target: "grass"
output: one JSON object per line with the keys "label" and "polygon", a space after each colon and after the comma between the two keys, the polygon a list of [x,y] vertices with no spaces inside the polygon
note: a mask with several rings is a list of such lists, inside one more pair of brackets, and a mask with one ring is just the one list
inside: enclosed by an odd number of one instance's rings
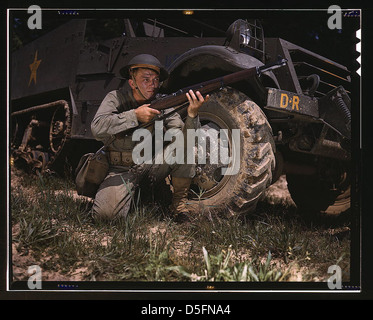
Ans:
{"label": "grass", "polygon": [[[27,267],[30,260],[37,261],[42,270],[50,275],[50,279],[63,280],[76,279],[84,281],[249,281],[257,282],[302,281],[324,281],[331,276],[327,272],[329,265],[337,264],[343,269],[342,279],[348,281],[350,269],[350,236],[341,236],[348,227],[342,226],[331,228],[323,226],[310,226],[303,223],[295,213],[295,207],[288,204],[275,205],[262,202],[253,216],[225,218],[200,214],[191,225],[175,224],[166,209],[154,204],[143,204],[136,199],[134,207],[126,219],[120,219],[110,222],[101,222],[93,220],[89,212],[91,204],[89,199],[75,196],[73,181],[51,176],[27,176],[13,168],[10,205],[14,247],[13,257],[17,262],[16,280],[28,279]],[[18,257],[28,257],[22,266]]]}

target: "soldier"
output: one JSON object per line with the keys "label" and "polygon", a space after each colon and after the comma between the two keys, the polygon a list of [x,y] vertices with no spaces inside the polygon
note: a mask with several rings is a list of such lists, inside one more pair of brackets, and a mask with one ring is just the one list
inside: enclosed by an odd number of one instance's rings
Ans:
{"label": "soldier", "polygon": [[[106,148],[110,166],[107,176],[98,189],[92,209],[93,215],[100,219],[112,219],[118,216],[126,216],[130,209],[134,191],[138,185],[141,177],[132,170],[134,163],[132,156],[132,151],[136,144],[132,139],[132,135],[120,135],[124,130],[136,127],[140,124],[148,123],[161,112],[151,108],[149,102],[154,99],[162,82],[167,79],[168,73],[161,64],[158,59],[151,55],[141,54],[136,56],[124,67],[120,71],[121,75],[128,80],[123,89],[109,92],[102,102],[91,124],[92,133],[96,139],[107,143],[114,134],[117,138]],[[170,173],[174,191],[171,208],[175,215],[175,221],[181,221],[189,220],[186,204],[187,196],[192,179],[195,173],[195,166],[191,164],[170,164],[165,163],[160,165],[151,165],[149,172],[153,179],[164,179]],[[165,129],[178,129],[185,135],[186,129],[196,129],[200,126],[199,122],[198,111],[206,99],[198,92],[191,91],[186,94],[189,101],[188,114],[184,124],[179,114],[175,112],[164,120]],[[153,125],[149,130],[154,130]]]}

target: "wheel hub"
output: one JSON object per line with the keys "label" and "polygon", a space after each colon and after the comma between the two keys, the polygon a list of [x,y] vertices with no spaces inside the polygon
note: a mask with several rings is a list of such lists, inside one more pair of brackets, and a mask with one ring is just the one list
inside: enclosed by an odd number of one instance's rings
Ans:
{"label": "wheel hub", "polygon": [[[193,180],[192,187],[196,194],[205,198],[209,197],[218,192],[225,180],[222,174],[222,169],[227,167],[227,165],[221,162],[220,154],[229,154],[229,146],[223,146],[220,139],[219,134],[220,127],[212,122],[206,122],[200,129],[198,148],[196,150],[196,174]],[[219,137],[218,139],[211,139],[211,136],[215,136]],[[210,130],[214,130],[213,135],[212,135]],[[224,147],[224,151],[220,149]]]}

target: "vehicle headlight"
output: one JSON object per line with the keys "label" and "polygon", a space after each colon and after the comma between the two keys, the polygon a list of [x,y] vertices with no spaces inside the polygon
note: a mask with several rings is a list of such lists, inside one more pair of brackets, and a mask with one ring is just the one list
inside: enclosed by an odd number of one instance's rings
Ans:
{"label": "vehicle headlight", "polygon": [[251,38],[251,30],[247,21],[240,19],[232,23],[228,29],[226,33],[227,37],[226,40],[231,46],[233,45],[234,46],[238,44],[240,46],[248,46]]}
{"label": "vehicle headlight", "polygon": [[240,36],[240,45],[247,46],[248,46],[251,38],[251,32],[249,27],[247,23],[243,24],[241,24],[239,28]]}

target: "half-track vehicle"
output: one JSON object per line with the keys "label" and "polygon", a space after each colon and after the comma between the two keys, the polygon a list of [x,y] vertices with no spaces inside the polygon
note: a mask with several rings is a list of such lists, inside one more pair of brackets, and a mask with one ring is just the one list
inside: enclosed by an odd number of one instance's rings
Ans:
{"label": "half-track vehicle", "polygon": [[288,61],[285,66],[210,93],[210,100],[201,108],[200,117],[202,129],[240,129],[239,173],[232,175],[221,175],[222,164],[198,164],[190,195],[190,206],[238,214],[253,211],[265,190],[285,173],[291,196],[301,212],[321,212],[335,214],[346,212],[350,207],[350,151],[351,129],[350,72],[345,66],[281,38],[265,38],[262,26],[255,20],[237,20],[232,22],[225,35],[218,33],[218,37],[167,37],[167,29],[183,31],[151,18],[141,24],[141,35],[139,25],[130,19],[124,19],[125,31],[120,37],[91,41],[86,34],[91,20],[73,19],[54,30],[27,44],[12,54],[10,68],[10,110],[11,155],[13,163],[32,171],[55,170],[67,161],[74,167],[83,153],[94,152],[102,145],[91,136],[90,124],[101,102],[107,93],[124,85],[126,80],[121,77],[119,71],[131,58],[140,53],[153,53],[165,66],[171,75],[162,85],[162,93],[169,94],[185,87],[244,69],[261,66],[276,61],[280,56]]}

